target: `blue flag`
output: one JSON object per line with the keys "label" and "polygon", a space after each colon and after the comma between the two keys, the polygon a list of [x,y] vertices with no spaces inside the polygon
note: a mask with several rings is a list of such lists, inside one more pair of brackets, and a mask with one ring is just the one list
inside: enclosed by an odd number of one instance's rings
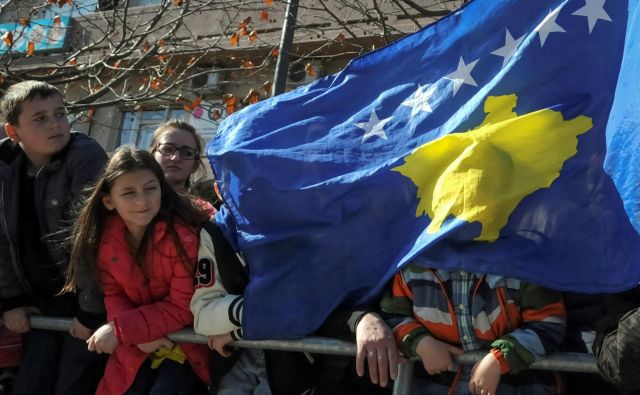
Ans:
{"label": "blue flag", "polygon": [[412,261],[433,267],[506,275],[557,289],[587,292],[612,292],[630,288],[640,281],[639,153],[640,149],[640,46],[640,0],[476,0],[442,20],[388,46],[352,61],[342,72],[291,92],[257,103],[227,118],[206,150],[228,207],[217,217],[230,237],[244,253],[250,267],[250,283],[245,293],[243,328],[248,339],[295,337],[311,334],[337,305],[355,306],[376,299],[397,269]]}

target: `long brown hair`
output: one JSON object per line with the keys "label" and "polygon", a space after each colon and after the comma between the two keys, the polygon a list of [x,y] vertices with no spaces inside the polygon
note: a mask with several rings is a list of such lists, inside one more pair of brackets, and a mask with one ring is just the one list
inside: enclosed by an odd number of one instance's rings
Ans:
{"label": "long brown hair", "polygon": [[[146,229],[139,246],[134,253],[135,261],[145,270],[146,257],[149,241],[153,240],[155,224],[160,221],[166,222],[168,234],[172,239],[185,266],[190,269],[194,267],[195,262],[189,262],[183,246],[173,226],[176,221],[188,226],[201,226],[209,217],[188,200],[177,194],[165,180],[163,170],[152,155],[146,151],[138,150],[131,146],[123,146],[118,149],[108,163],[93,187],[87,193],[78,216],[72,228],[71,237],[72,246],[69,266],[66,283],[63,292],[75,291],[78,285],[79,280],[91,280],[95,278],[98,255],[103,229],[110,212],[103,204],[103,197],[109,193],[116,179],[126,173],[138,170],[149,170],[156,176],[160,183],[161,195],[161,205],[158,213]],[[90,278],[81,279],[79,273]]]}

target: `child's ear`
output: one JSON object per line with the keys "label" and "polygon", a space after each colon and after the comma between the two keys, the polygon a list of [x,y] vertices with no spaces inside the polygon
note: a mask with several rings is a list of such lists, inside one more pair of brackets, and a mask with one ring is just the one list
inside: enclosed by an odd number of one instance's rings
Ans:
{"label": "child's ear", "polygon": [[114,206],[111,198],[109,195],[105,195],[102,197],[102,201],[105,207],[110,211],[114,209]]}
{"label": "child's ear", "polygon": [[4,126],[5,132],[10,139],[16,144],[20,142],[20,138],[16,132],[14,125],[7,123],[6,122]]}

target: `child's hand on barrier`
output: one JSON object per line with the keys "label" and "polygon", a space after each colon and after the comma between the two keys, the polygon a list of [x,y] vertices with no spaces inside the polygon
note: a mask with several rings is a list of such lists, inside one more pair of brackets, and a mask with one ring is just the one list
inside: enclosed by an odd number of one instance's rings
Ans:
{"label": "child's hand on barrier", "polygon": [[39,314],[40,312],[38,309],[32,306],[24,306],[5,311],[3,314],[4,325],[11,331],[18,333],[25,333],[30,330],[29,317],[32,314]]}
{"label": "child's hand on barrier", "polygon": [[85,327],[75,316],[70,325],[69,329],[69,333],[72,337],[87,341],[86,340],[90,337],[92,333],[91,329]]}
{"label": "child's hand on barrier", "polygon": [[210,349],[215,350],[219,354],[224,357],[228,357],[232,354],[225,348],[228,343],[230,343],[232,340],[230,332],[225,334],[221,335],[208,336],[208,345]]}
{"label": "child's hand on barrier", "polygon": [[362,377],[364,374],[364,364],[366,359],[368,363],[369,372],[372,383],[385,387],[390,379],[395,380],[397,376],[399,358],[392,331],[380,317],[374,313],[366,313],[360,320],[356,328],[356,343],[357,347],[356,364],[356,370],[358,375]]}
{"label": "child's hand on barrier", "polygon": [[426,334],[419,342],[416,348],[416,353],[421,359],[426,372],[431,375],[453,370],[454,364],[451,354],[459,355],[464,352],[462,349],[436,339]]}
{"label": "child's hand on barrier", "polygon": [[118,340],[113,322],[110,322],[97,329],[93,335],[86,341],[89,351],[94,351],[98,353],[106,353],[110,354],[114,352],[118,344]]}
{"label": "child's hand on barrier", "polygon": [[171,349],[174,347],[174,343],[166,337],[162,337],[150,342],[138,344],[137,348],[146,353],[151,353],[162,347],[167,347],[165,348]]}
{"label": "child's hand on barrier", "polygon": [[495,395],[500,380],[501,370],[498,361],[493,354],[488,353],[484,358],[476,363],[472,369],[470,382],[469,383],[469,390],[472,394],[481,395]]}

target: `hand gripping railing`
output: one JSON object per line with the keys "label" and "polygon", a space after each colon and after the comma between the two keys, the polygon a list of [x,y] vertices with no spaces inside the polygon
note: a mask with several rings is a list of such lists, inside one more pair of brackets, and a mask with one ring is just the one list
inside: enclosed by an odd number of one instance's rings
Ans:
{"label": "hand gripping railing", "polygon": [[[251,341],[245,340],[232,342],[231,345],[243,348],[252,348],[304,352],[335,355],[356,356],[356,347],[354,343],[330,338],[316,337],[309,337],[298,340],[277,340]],[[556,353],[538,359],[528,368],[532,369],[587,373],[599,373],[593,355],[584,353]],[[410,394],[414,365],[410,360],[399,365],[398,376],[394,383],[393,395],[406,395]],[[39,329],[61,331],[67,331],[72,319],[34,315],[30,317],[30,324],[32,328]],[[207,337],[195,334],[192,329],[184,329],[168,336],[172,341],[202,344],[207,344]],[[454,357],[457,363],[464,364],[473,364],[485,356],[487,352],[478,351],[468,352]]]}

